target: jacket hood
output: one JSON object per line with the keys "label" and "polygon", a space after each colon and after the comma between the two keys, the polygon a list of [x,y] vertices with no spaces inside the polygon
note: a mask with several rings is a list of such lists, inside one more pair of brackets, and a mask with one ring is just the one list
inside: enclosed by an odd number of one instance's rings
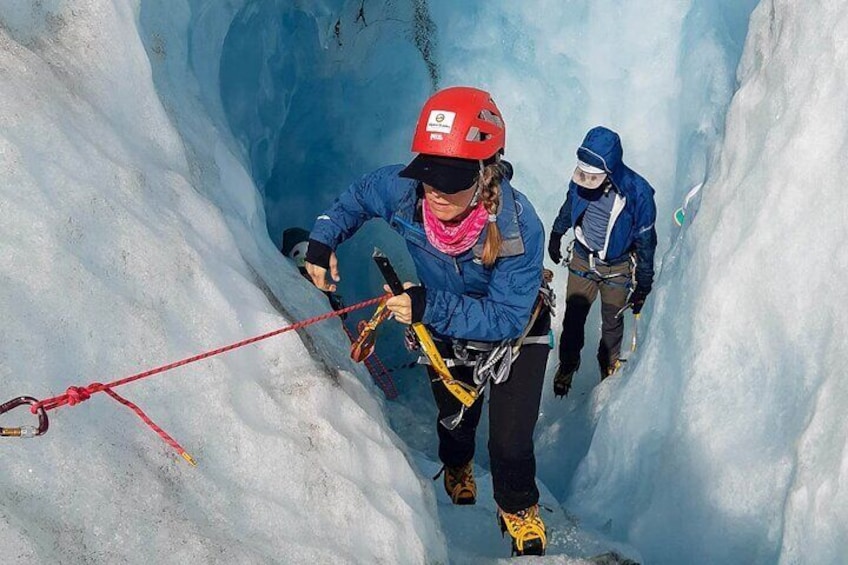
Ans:
{"label": "jacket hood", "polygon": [[634,178],[641,178],[623,163],[623,151],[619,135],[615,132],[602,126],[597,126],[589,131],[577,151],[578,159],[593,166],[604,169],[609,175],[616,188],[628,197],[632,195],[632,182]]}
{"label": "jacket hood", "polygon": [[589,130],[577,152],[577,156],[580,161],[601,169],[614,176],[622,164],[623,152],[619,135],[613,131],[601,126]]}

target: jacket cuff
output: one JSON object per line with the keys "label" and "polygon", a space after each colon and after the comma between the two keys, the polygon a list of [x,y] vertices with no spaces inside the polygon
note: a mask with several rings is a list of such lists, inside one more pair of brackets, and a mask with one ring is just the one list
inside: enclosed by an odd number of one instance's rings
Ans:
{"label": "jacket cuff", "polygon": [[426,287],[418,285],[409,288],[404,291],[411,299],[412,313],[411,312],[412,323],[418,323],[422,321],[426,308]]}
{"label": "jacket cuff", "polygon": [[314,239],[309,239],[308,246],[305,258],[306,262],[316,265],[325,269],[329,269],[330,256],[333,252],[332,248]]}

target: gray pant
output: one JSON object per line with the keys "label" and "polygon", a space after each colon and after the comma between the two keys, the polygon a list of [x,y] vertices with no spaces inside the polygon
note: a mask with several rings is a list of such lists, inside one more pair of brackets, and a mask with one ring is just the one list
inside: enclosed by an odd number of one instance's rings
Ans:
{"label": "gray pant", "polygon": [[629,291],[628,285],[631,279],[631,266],[629,260],[609,265],[596,264],[596,270],[603,275],[618,274],[616,278],[604,279],[590,272],[589,262],[575,252],[570,260],[566,296],[566,305],[559,347],[559,356],[561,369],[567,372],[576,369],[580,362],[580,353],[584,345],[584,326],[592,304],[600,291],[601,298],[602,334],[598,349],[597,358],[600,366],[602,379],[606,377],[610,368],[614,366],[619,357],[624,327],[623,317],[615,318],[616,313],[626,304]]}

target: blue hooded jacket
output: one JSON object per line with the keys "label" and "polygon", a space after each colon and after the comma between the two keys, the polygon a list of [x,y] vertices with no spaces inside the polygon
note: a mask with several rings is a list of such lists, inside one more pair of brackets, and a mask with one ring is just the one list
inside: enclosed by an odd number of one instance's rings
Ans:
{"label": "blue hooded jacket", "polygon": [[519,338],[529,320],[542,281],[544,229],[534,209],[525,196],[512,188],[507,179],[501,181],[501,206],[497,218],[497,224],[502,236],[500,255],[492,267],[485,267],[480,260],[486,233],[486,227],[473,248],[456,257],[442,253],[429,243],[417,211],[419,199],[419,182],[398,176],[404,165],[393,165],[376,170],[354,183],[317,219],[310,238],[335,249],[339,244],[352,236],[366,220],[381,217],[405,240],[421,283],[426,289],[426,306],[422,320],[437,336],[482,341],[497,341]]}
{"label": "blue hooded jacket", "polygon": [[[656,213],[654,190],[647,181],[624,164],[622,160],[623,152],[619,135],[604,127],[598,126],[589,131],[577,152],[578,160],[606,171],[615,188],[625,200],[624,207],[615,219],[608,240],[606,256],[609,263],[623,260],[629,253],[635,252],[637,261],[635,275],[637,287],[646,293],[651,291],[654,273],[654,257],[657,240],[655,227]],[[564,234],[568,229],[579,226],[589,204],[588,200],[582,197],[577,185],[570,181],[566,198],[554,223],[552,234]]]}

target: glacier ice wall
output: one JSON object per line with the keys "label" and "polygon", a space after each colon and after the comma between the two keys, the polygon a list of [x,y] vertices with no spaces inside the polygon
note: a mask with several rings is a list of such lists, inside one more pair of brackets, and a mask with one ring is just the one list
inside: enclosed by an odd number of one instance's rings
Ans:
{"label": "glacier ice wall", "polygon": [[[210,81],[217,93],[217,67],[204,57],[191,61],[189,50],[219,58],[228,6],[182,2],[154,2],[58,1],[0,4],[0,312],[0,395],[4,400],[23,393],[46,398],[70,386],[105,381],[276,328],[325,309],[324,302],[279,255],[267,234],[261,197],[250,179],[218,105],[208,99]],[[54,411],[48,436],[26,442],[3,439],[0,485],[0,543],[5,563],[162,562],[255,563],[280,562],[445,561],[444,540],[436,519],[431,487],[421,482],[381,414],[381,406],[366,376],[347,362],[340,327],[329,323],[311,333],[291,334],[120,389],[182,443],[201,465],[191,469],[128,411],[101,393],[81,406]],[[1,417],[0,426],[20,424],[28,415],[21,410]],[[206,34],[205,46],[192,45],[188,39]],[[202,17],[210,26],[191,28]]]}

